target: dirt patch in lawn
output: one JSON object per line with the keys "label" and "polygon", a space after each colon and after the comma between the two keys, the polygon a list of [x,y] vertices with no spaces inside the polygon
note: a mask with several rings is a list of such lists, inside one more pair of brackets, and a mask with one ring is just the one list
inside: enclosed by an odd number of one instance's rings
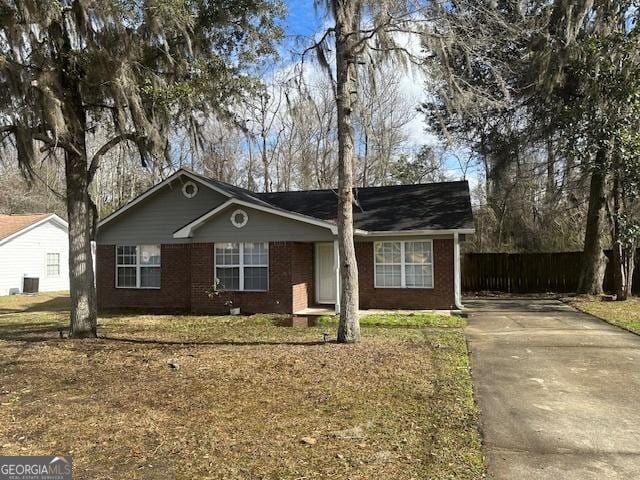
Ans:
{"label": "dirt patch in lawn", "polygon": [[322,342],[323,327],[300,329],[279,327],[275,317],[111,316],[100,320],[101,339],[88,341],[60,340],[57,328],[67,322],[64,312],[27,312],[0,316],[0,450],[4,455],[72,454],[76,479],[199,479],[339,479],[482,478],[484,470],[464,339],[459,329],[397,328],[364,328],[364,343],[352,347]]}
{"label": "dirt patch in lawn", "polygon": [[587,296],[580,296],[563,299],[568,303],[579,310],[597,317],[610,323],[635,333],[640,334],[640,298],[634,297],[622,302],[604,301],[601,297]]}

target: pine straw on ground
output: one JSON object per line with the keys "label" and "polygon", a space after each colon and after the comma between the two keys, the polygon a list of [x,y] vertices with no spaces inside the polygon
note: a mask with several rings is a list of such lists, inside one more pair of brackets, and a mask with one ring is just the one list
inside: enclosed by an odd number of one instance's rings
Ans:
{"label": "pine straw on ground", "polygon": [[602,297],[588,296],[578,296],[565,299],[568,303],[579,310],[597,317],[610,323],[635,333],[640,334],[640,298],[634,297],[627,300],[619,302],[615,301],[603,301]]}
{"label": "pine straw on ground", "polygon": [[364,328],[364,341],[355,347],[322,342],[322,332],[334,326],[303,329],[278,326],[281,319],[268,316],[220,317],[110,315],[100,319],[100,340],[60,340],[58,327],[66,325],[66,312],[26,308],[22,313],[0,314],[0,451],[1,455],[72,454],[75,479],[419,479],[483,479],[484,471],[464,338],[459,328],[444,318],[440,328]]}

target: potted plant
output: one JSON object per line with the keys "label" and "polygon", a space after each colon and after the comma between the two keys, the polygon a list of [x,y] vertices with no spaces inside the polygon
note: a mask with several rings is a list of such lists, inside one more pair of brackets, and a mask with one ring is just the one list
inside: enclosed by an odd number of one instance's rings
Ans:
{"label": "potted plant", "polygon": [[229,299],[230,300],[225,301],[225,306],[228,306],[230,310],[230,315],[240,315],[241,311],[240,307],[234,307],[233,304],[233,300]]}
{"label": "potted plant", "polygon": [[226,291],[223,285],[217,277],[214,283],[207,291],[209,298],[219,297],[224,296],[225,298],[223,304],[230,309],[229,310],[230,315],[240,315],[241,311],[240,307],[234,307],[235,291]]}

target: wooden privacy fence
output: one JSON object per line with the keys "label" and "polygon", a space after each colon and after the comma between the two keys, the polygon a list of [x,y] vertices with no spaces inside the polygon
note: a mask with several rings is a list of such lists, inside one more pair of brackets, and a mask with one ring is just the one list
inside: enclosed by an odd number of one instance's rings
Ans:
{"label": "wooden privacy fence", "polygon": [[[464,291],[492,291],[512,293],[534,293],[551,292],[568,293],[577,291],[582,262],[582,252],[556,252],[552,253],[468,253],[463,256],[462,265],[462,282]],[[606,291],[611,291],[613,286],[612,273],[609,262],[605,275],[604,287]],[[634,293],[640,293],[640,266],[636,266],[633,289]],[[605,252],[609,257],[611,252]]]}

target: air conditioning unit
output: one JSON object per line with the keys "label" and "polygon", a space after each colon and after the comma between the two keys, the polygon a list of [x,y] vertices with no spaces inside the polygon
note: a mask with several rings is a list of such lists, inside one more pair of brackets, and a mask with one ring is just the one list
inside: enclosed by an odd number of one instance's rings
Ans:
{"label": "air conditioning unit", "polygon": [[33,277],[23,276],[23,287],[22,292],[26,294],[27,293],[38,293],[39,289],[39,277]]}

